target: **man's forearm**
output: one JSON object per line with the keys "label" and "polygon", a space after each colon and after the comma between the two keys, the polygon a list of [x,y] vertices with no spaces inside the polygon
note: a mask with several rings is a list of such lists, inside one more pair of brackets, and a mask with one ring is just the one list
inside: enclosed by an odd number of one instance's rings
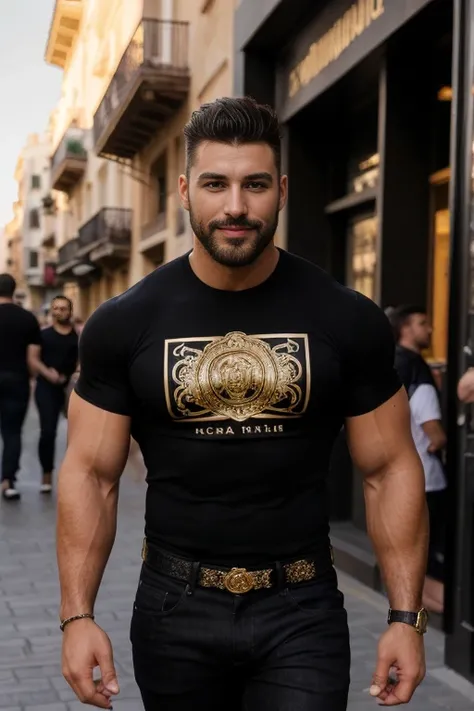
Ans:
{"label": "man's forearm", "polygon": [[405,467],[398,465],[375,476],[366,478],[364,482],[368,529],[388,592],[390,604],[393,609],[416,611],[421,607],[421,599],[426,566],[429,531],[423,473],[420,462],[416,460],[405,463]]}
{"label": "man's forearm", "polygon": [[118,493],[118,483],[105,485],[92,474],[77,472],[72,476],[67,473],[67,457],[63,466],[64,471],[60,481],[58,500],[57,549],[61,591],[61,602],[60,617],[64,618],[84,613],[92,613],[102,576],[114,542],[116,530]]}
{"label": "man's forearm", "polygon": [[50,374],[50,370],[40,359],[36,359],[29,362],[29,366],[30,374],[34,377],[40,375],[49,380]]}

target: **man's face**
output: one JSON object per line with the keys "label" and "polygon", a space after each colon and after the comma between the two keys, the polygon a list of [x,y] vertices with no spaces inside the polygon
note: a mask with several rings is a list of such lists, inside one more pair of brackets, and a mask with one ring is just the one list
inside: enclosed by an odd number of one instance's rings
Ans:
{"label": "man's face", "polygon": [[267,143],[232,145],[207,140],[199,146],[188,177],[180,176],[179,187],[182,204],[190,213],[191,226],[196,237],[215,261],[227,267],[241,267],[251,265],[272,241],[277,228],[279,211],[285,206],[287,193],[287,178],[278,176],[273,151]]}
{"label": "man's face", "polygon": [[52,317],[55,322],[62,325],[66,325],[70,322],[71,316],[71,311],[69,303],[63,299],[57,299],[52,303],[51,310]]}
{"label": "man's face", "polygon": [[414,346],[421,350],[428,348],[430,346],[431,340],[432,328],[427,318],[426,314],[413,314],[407,327],[407,334]]}

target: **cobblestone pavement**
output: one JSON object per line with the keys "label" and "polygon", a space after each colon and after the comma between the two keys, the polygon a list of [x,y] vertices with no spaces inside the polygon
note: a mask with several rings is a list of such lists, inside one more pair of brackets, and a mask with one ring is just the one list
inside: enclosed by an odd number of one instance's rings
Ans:
{"label": "cobblestone pavement", "polygon": [[[58,629],[58,589],[54,545],[55,503],[38,495],[39,469],[35,455],[38,424],[33,411],[28,418],[24,434],[24,450],[20,480],[23,499],[19,504],[2,505],[0,509],[0,710],[5,711],[78,711],[83,708],[62,678],[60,670],[61,634]],[[137,711],[142,708],[131,671],[131,656],[128,638],[130,617],[139,568],[145,487],[139,476],[129,471],[124,478],[121,494],[119,528],[115,547],[105,575],[96,610],[98,618],[112,639],[121,687],[121,696],[114,703],[115,711]],[[350,711],[365,711],[378,705],[366,696],[373,667],[377,638],[385,626],[386,600],[341,573],[340,583],[345,595],[351,623],[353,661]],[[456,711],[473,711],[474,688],[442,666],[443,637],[440,633],[431,630],[426,637],[429,668],[427,678],[409,708],[419,711],[434,711],[441,709]],[[61,426],[58,456],[64,451],[65,422]]]}

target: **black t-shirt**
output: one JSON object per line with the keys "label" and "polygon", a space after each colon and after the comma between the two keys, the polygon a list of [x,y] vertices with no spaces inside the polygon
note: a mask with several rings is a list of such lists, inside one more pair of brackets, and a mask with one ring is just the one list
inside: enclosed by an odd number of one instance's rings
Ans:
{"label": "black t-shirt", "polygon": [[410,349],[397,345],[395,351],[395,368],[402,383],[405,387],[410,398],[418,386],[425,384],[432,385],[438,392],[438,389],[431,370],[429,366],[421,355]]}
{"label": "black t-shirt", "polygon": [[372,301],[346,288],[311,263],[282,251],[275,271],[262,285],[238,293],[213,289],[195,277],[186,255],[160,268],[125,293],[103,304],[88,321],[80,339],[81,374],[76,389],[79,396],[100,408],[131,417],[132,431],[142,450],[147,468],[146,534],[152,542],[169,551],[209,563],[249,565],[306,554],[327,543],[326,478],[333,443],[346,417],[370,412],[395,394],[401,385],[394,370],[393,337],[386,317]]}
{"label": "black t-shirt", "polygon": [[[60,334],[53,326],[45,328],[41,332],[41,356],[42,360],[46,366],[54,368],[62,375],[66,376],[68,380],[75,371],[77,366],[78,356],[78,335],[74,329],[68,334]],[[38,380],[51,384],[39,375]],[[63,388],[64,384],[59,387]]]}
{"label": "black t-shirt", "polygon": [[37,320],[32,313],[13,303],[2,303],[0,307],[0,373],[14,373],[28,378],[27,351],[29,345],[40,345],[40,328]]}

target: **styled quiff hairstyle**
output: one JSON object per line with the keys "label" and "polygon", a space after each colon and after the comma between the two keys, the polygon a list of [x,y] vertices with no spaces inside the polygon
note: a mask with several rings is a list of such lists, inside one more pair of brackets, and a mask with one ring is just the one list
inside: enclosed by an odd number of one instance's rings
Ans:
{"label": "styled quiff hairstyle", "polygon": [[279,121],[275,112],[270,106],[259,104],[251,97],[236,98],[222,97],[210,103],[204,104],[197,110],[193,112],[189,121],[184,128],[184,134],[186,142],[186,171],[188,175],[195,159],[196,152],[200,144],[205,141],[213,141],[237,145],[260,142],[267,143],[273,151],[278,174],[281,169],[281,137]]}

